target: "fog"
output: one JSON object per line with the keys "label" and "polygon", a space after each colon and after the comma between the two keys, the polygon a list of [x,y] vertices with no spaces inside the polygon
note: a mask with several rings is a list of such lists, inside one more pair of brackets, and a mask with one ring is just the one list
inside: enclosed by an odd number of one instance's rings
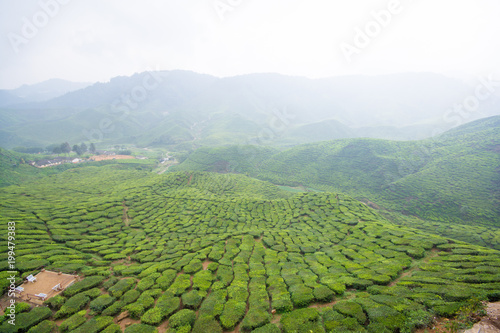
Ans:
{"label": "fog", "polygon": [[494,0],[463,1],[449,0],[435,1],[385,0],[381,1],[365,0],[354,1],[322,0],[303,1],[291,0],[235,0],[143,1],[117,0],[107,1],[33,0],[18,2],[0,1],[0,89],[12,89],[24,84],[32,84],[52,78],[60,78],[77,82],[104,82],[115,76],[126,75],[153,69],[160,70],[183,69],[222,77],[251,73],[269,72],[313,78],[361,74],[367,75],[406,72],[434,72],[473,81],[478,77],[500,72],[500,41],[496,34],[500,29],[500,3]]}

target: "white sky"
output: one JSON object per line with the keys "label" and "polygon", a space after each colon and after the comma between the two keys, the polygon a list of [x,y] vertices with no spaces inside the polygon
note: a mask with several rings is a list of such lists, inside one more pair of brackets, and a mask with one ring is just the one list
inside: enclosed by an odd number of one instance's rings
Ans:
{"label": "white sky", "polygon": [[[9,89],[54,78],[88,82],[107,81],[112,77],[153,69],[165,70],[183,69],[220,76],[228,76],[258,72],[271,72],[315,78],[351,74],[375,74],[422,71],[461,75],[484,75],[494,72],[500,74],[500,1],[495,0],[172,0],[0,0],[0,89]],[[353,44],[356,28],[364,29],[375,22],[371,12],[387,9],[391,2],[399,8],[389,24],[370,40],[369,45],[352,56],[352,63],[347,61],[340,48],[341,43]],[[45,14],[40,4],[60,3],[51,17]],[[22,28],[35,21],[42,27],[28,35]],[[229,6],[222,19],[215,9],[217,3]]]}

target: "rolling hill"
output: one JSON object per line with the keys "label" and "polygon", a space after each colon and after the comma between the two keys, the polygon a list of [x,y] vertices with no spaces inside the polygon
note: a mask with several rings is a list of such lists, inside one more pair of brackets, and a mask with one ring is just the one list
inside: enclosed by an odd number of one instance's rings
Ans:
{"label": "rolling hill", "polygon": [[[472,122],[447,132],[436,139],[403,142],[367,139],[351,139],[313,143],[266,155],[257,146],[252,149],[230,148],[207,149],[194,152],[181,164],[171,170],[207,170],[223,172],[245,172],[254,177],[281,185],[313,188],[319,190],[346,193],[375,207],[418,217],[425,220],[450,224],[463,224],[499,227],[500,205],[500,171],[500,117],[497,116]],[[487,242],[497,248],[500,244],[498,238]],[[225,169],[216,169],[223,164]]]}
{"label": "rolling hill", "polygon": [[[116,77],[105,83],[97,83],[46,101],[8,105],[0,103],[0,120],[7,120],[0,125],[0,146],[7,148],[30,145],[43,146],[62,141],[80,142],[85,141],[101,142],[106,144],[125,143],[147,146],[154,145],[179,150],[195,149],[201,146],[214,146],[257,143],[284,147],[322,140],[365,137],[402,140],[427,138],[433,135],[432,130],[439,127],[444,130],[456,125],[455,117],[452,122],[446,117],[447,111],[473,92],[473,88],[453,79],[434,74],[420,73],[367,77],[360,76],[311,79],[273,74],[256,74],[221,78],[184,71],[141,72],[129,77]],[[476,113],[467,115],[463,122],[486,116],[497,115],[500,103],[497,97],[491,97],[487,103],[482,103]],[[45,129],[58,127],[58,131]]]}
{"label": "rolling hill", "polygon": [[[15,221],[16,243],[16,286],[28,275],[37,273],[42,269],[79,274],[83,279],[66,288],[62,293],[45,301],[46,307],[29,308],[18,304],[17,327],[4,321],[0,328],[4,332],[53,330],[57,325],[62,331],[147,332],[221,332],[234,330],[260,332],[408,332],[431,325],[434,316],[452,317],[456,314],[473,315],[464,307],[486,299],[494,301],[499,299],[500,263],[498,251],[448,239],[390,223],[376,211],[345,195],[330,193],[294,193],[242,175],[195,172],[178,172],[160,175],[134,170],[118,170],[115,165],[72,169],[25,185],[0,188],[0,217],[3,225]],[[0,264],[3,290],[8,288],[7,248],[4,244],[3,260]],[[6,234],[0,236],[7,244]]]}

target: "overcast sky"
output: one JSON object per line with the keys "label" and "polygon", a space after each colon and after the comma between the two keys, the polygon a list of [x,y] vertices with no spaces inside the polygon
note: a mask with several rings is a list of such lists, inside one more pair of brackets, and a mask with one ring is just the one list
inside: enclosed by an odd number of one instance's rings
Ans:
{"label": "overcast sky", "polygon": [[20,1],[0,0],[0,89],[9,89],[54,78],[85,82],[108,81],[111,77],[154,69],[164,70],[183,69],[220,76],[229,76],[258,72],[273,72],[314,78],[353,74],[378,74],[400,72],[435,72],[453,75],[485,75],[492,72],[500,73],[500,0],[241,0],[24,0]]}

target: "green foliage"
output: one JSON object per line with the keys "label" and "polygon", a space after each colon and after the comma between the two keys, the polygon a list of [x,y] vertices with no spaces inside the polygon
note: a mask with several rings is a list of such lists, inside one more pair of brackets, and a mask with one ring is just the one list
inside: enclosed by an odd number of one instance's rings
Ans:
{"label": "green foliage", "polygon": [[103,333],[122,333],[122,331],[119,325],[114,323],[105,328],[102,332]]}
{"label": "green foliage", "polygon": [[75,313],[82,309],[87,305],[90,300],[90,298],[83,293],[79,293],[69,298],[55,314],[55,318],[61,318]]}
{"label": "green foliage", "polygon": [[196,310],[200,305],[203,298],[199,293],[197,290],[192,290],[182,295],[181,299],[184,306],[189,309],[193,309]]}
{"label": "green foliage", "polygon": [[220,321],[222,326],[225,330],[232,330],[236,325],[243,317],[245,314],[246,306],[246,302],[240,302],[231,299],[225,303],[224,309],[220,317]]}
{"label": "green foliage", "polygon": [[37,325],[52,315],[52,311],[46,307],[34,307],[31,311],[27,312],[23,312],[16,315],[15,321],[15,325],[11,325],[8,321],[4,322],[0,327],[0,332],[27,332],[31,328]]}
{"label": "green foliage", "polygon": [[141,318],[141,322],[145,324],[156,326],[162,322],[164,318],[164,312],[162,308],[158,307],[153,307],[155,308],[150,309],[144,313]]}
{"label": "green foliage", "polygon": [[169,318],[169,326],[173,328],[177,328],[188,325],[191,326],[193,325],[196,319],[196,313],[193,311],[188,309],[184,309],[179,311],[173,315]]}
{"label": "green foliage", "polygon": [[116,299],[108,294],[105,294],[98,297],[94,300],[90,302],[90,309],[95,312],[97,313],[101,313],[104,309],[108,307],[115,302]]}
{"label": "green foliage", "polygon": [[251,308],[245,316],[241,324],[240,328],[245,331],[249,331],[255,329],[264,325],[270,322],[271,316],[268,311],[258,308]]}
{"label": "green foliage", "polygon": [[143,292],[153,286],[155,281],[151,278],[142,278],[137,285],[136,289],[141,292]]}
{"label": "green foliage", "polygon": [[282,326],[283,333],[300,332],[308,332],[308,330],[315,332],[324,332],[324,329],[321,323],[321,318],[318,311],[313,308],[306,308],[292,311],[292,312],[283,314],[280,321]]}
{"label": "green foliage", "polygon": [[81,292],[98,286],[103,282],[105,278],[102,276],[89,276],[91,277],[87,277],[80,281],[76,282],[71,286],[65,289],[63,293],[63,295],[69,297],[77,294]]}
{"label": "green foliage", "polygon": [[[132,317],[154,326],[176,315],[183,303],[184,310],[198,311],[196,320],[170,327],[170,331],[232,330],[239,324],[242,330],[268,329],[273,332],[277,325],[268,325],[271,310],[281,313],[283,330],[315,331],[408,331],[428,325],[434,314],[453,317],[469,298],[480,294],[493,300],[500,298],[500,261],[497,251],[434,236],[421,231],[390,223],[376,211],[345,195],[319,192],[289,192],[284,196],[279,189],[240,176],[197,173],[149,174],[139,171],[113,169],[109,166],[72,169],[55,177],[25,186],[7,187],[0,190],[0,221],[16,221],[16,236],[20,241],[15,255],[18,261],[46,260],[55,267],[70,267],[72,260],[80,266],[83,274],[93,274],[67,289],[67,297],[57,296],[45,302],[57,312],[54,318],[66,318],[85,308],[93,324],[99,315],[115,317],[127,309]],[[346,294],[346,288],[350,289],[344,297],[329,309],[313,310],[319,314],[297,312],[299,307],[305,307],[314,302],[332,302],[334,294]],[[30,272],[18,274],[17,285]],[[206,260],[213,261],[206,270],[201,269]],[[103,330],[117,331],[111,324]],[[256,188],[269,190],[257,195]],[[128,278],[107,277],[110,273]],[[100,295],[107,288],[109,294]]]}
{"label": "green foliage", "polygon": [[329,302],[333,301],[334,297],[334,292],[326,286],[321,285],[313,289],[314,298],[319,301],[322,302]]}
{"label": "green foliage", "polygon": [[75,329],[79,326],[86,322],[85,311],[83,311],[73,315],[67,319],[63,321],[59,327],[60,332],[67,332],[71,331]]}
{"label": "green foliage", "polygon": [[113,324],[113,318],[109,316],[99,316],[101,317],[96,317],[92,318],[79,327],[73,331],[71,332],[78,333],[96,333],[100,332],[110,325]]}
{"label": "green foliage", "polygon": [[276,325],[272,324],[268,324],[251,331],[254,333],[280,333],[281,331]]}
{"label": "green foliage", "polygon": [[149,325],[136,323],[137,324],[133,324],[125,329],[124,333],[156,333],[159,331],[154,327]]}
{"label": "green foliage", "polygon": [[127,278],[121,280],[113,286],[108,289],[108,291],[111,296],[119,298],[120,297],[126,292],[134,287],[135,283],[135,280],[131,278]]}
{"label": "green foliage", "polygon": [[126,306],[126,304],[124,301],[118,300],[120,301],[116,301],[108,307],[102,311],[102,315],[107,316],[114,316],[120,313],[122,309],[122,308]]}
{"label": "green foliage", "polygon": [[57,325],[52,321],[48,320],[45,320],[38,324],[39,325],[34,326],[28,330],[28,333],[55,333],[59,330],[58,329]]}
{"label": "green foliage", "polygon": [[221,333],[223,332],[222,328],[217,320],[207,317],[198,317],[194,324],[192,332],[195,333],[204,333],[206,332]]}
{"label": "green foliage", "polygon": [[158,300],[156,304],[156,307],[160,309],[164,317],[168,317],[175,312],[180,308],[180,298],[171,296],[167,294],[163,294]]}
{"label": "green foliage", "polygon": [[358,304],[352,301],[339,301],[333,305],[333,309],[337,311],[342,314],[353,317],[354,318],[361,324],[365,323],[367,319],[364,312],[363,311],[362,307]]}
{"label": "green foliage", "polygon": [[191,285],[190,276],[185,274],[179,274],[172,285],[166,290],[172,293],[176,296],[179,296],[183,294]]}
{"label": "green foliage", "polygon": [[138,299],[141,294],[138,290],[133,289],[125,292],[121,298],[126,304],[129,304],[134,302]]}
{"label": "green foliage", "polygon": [[57,295],[55,296],[50,298],[45,301],[44,300],[44,304],[47,304],[51,309],[55,310],[59,310],[66,300],[66,298],[61,295]]}

